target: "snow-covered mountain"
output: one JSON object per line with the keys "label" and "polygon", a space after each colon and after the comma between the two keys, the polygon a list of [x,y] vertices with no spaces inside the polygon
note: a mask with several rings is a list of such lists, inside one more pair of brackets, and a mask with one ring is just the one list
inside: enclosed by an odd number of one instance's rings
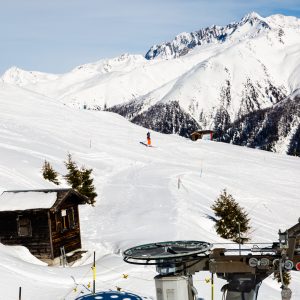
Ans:
{"label": "snow-covered mountain", "polygon": [[[276,15],[266,18],[262,18],[257,14],[253,13],[246,16],[239,22],[230,24],[224,27],[210,27],[190,34],[184,33],[177,36],[173,41],[152,47],[146,55],[148,59],[157,60],[198,59],[198,63],[185,73],[159,88],[143,96],[121,105],[112,108],[111,110],[119,113],[136,123],[162,132],[175,133],[187,136],[194,130],[198,128],[209,128],[219,131],[229,127],[231,123],[250,113],[274,106],[300,87],[300,19]],[[290,144],[294,135],[277,136],[274,147],[269,147],[274,151],[284,151],[282,147],[276,145],[277,141],[284,139],[286,144]],[[188,122],[181,122],[179,126],[173,115],[189,115]],[[215,51],[203,59],[198,56],[211,50]],[[286,106],[291,102],[286,101]],[[167,115],[165,111],[171,112]]]}
{"label": "snow-covered mountain", "polygon": [[[80,207],[80,223],[83,249],[88,251],[84,260],[71,267],[49,267],[36,259],[24,247],[0,245],[0,299],[10,300],[18,299],[19,287],[22,287],[22,299],[73,300],[87,291],[86,287],[93,277],[91,267],[93,250],[96,250],[97,262],[96,291],[121,288],[139,295],[155,300],[155,289],[153,277],[157,274],[155,268],[131,265],[123,262],[121,252],[130,247],[149,242],[184,239],[201,240],[213,243],[224,243],[223,239],[217,236],[212,219],[213,213],[210,206],[225,187],[249,214],[252,229],[251,242],[277,242],[279,229],[285,230],[295,224],[299,217],[300,158],[208,141],[193,141],[174,135],[168,135],[150,131],[155,148],[145,147],[138,142],[145,139],[147,131],[116,114],[104,111],[79,110],[62,104],[24,88],[0,82],[0,191],[16,189],[33,189],[58,187],[42,179],[41,168],[46,158],[59,174],[65,174],[64,161],[69,151],[78,164],[93,168],[94,184],[99,195],[94,208],[88,205]],[[264,281],[257,300],[276,300],[280,298],[280,285],[270,277]],[[194,282],[201,298],[210,299],[211,285],[204,283],[208,273],[204,272],[194,275]],[[294,300],[300,297],[300,275],[293,271],[291,285]],[[215,279],[215,299],[223,298],[220,290],[224,283],[221,279]],[[182,185],[178,189],[178,179]],[[128,274],[127,279],[121,274]]]}
{"label": "snow-covered mountain", "polygon": [[159,87],[162,84],[174,79],[185,71],[189,70],[189,66],[180,61],[176,61],[171,65],[166,62],[159,63],[155,62],[150,62],[141,55],[133,55],[125,54],[118,57],[110,59],[103,59],[97,62],[78,66],[68,73],[55,75],[51,74],[46,81],[47,75],[36,72],[28,72],[15,67],[6,71],[0,79],[2,82],[20,86],[45,96],[50,97],[70,106],[81,108],[86,107],[92,109],[101,109],[123,103],[136,98]]}
{"label": "snow-covered mountain", "polygon": [[239,22],[235,22],[223,27],[214,25],[194,32],[189,33],[185,32],[178,35],[172,41],[157,45],[152,46],[145,56],[148,59],[161,58],[165,59],[176,58],[187,54],[189,51],[197,46],[215,43],[222,43],[230,39],[236,39],[237,37],[241,39],[249,38],[257,36],[261,30],[270,29],[270,25],[260,16],[257,13],[253,12],[248,14]]}
{"label": "snow-covered mountain", "polygon": [[253,147],[276,152],[286,153],[292,155],[300,156],[300,92],[298,89],[289,97],[274,106],[262,110],[258,110],[244,116],[236,121],[219,134],[218,140],[244,146]]}
{"label": "snow-covered mountain", "polygon": [[[197,128],[225,130],[232,122],[251,112],[271,107],[284,99],[300,87],[300,20],[294,17],[275,15],[264,18],[255,13],[247,14],[241,21],[224,26],[213,26],[190,33],[182,33],[172,41],[151,47],[146,56],[126,54],[116,58],[103,60],[77,67],[68,73],[56,75],[25,71],[15,68],[9,70],[1,77],[0,81],[20,86],[68,105],[83,108],[102,110],[107,109],[119,113],[133,122],[155,130],[167,133],[178,133],[186,137]],[[274,145],[273,150],[283,149]],[[287,144],[289,136],[285,136]]]}

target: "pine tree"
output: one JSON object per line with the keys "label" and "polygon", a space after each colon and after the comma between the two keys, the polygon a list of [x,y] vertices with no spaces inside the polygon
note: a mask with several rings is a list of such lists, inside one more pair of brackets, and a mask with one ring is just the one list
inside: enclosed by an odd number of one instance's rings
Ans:
{"label": "pine tree", "polygon": [[[284,286],[288,286],[290,284],[291,280],[291,276],[290,272],[284,271],[286,272],[283,272],[282,276],[283,280],[283,284]],[[280,273],[281,272],[277,271],[275,272],[274,273],[274,279],[277,280],[278,283],[281,283],[281,278]]]}
{"label": "pine tree", "polygon": [[91,176],[93,169],[87,169],[83,166],[80,170],[77,165],[72,159],[71,153],[70,155],[69,153],[66,162],[65,160],[65,165],[68,171],[68,172],[64,177],[67,181],[67,182],[72,188],[76,190],[89,199],[88,203],[93,205],[95,202],[95,198],[97,197],[97,193],[95,192],[95,188],[93,184],[93,178],[91,178]]}
{"label": "pine tree", "polygon": [[77,165],[72,159],[72,158],[71,154],[68,154],[67,160],[64,162],[68,172],[64,177],[69,185],[74,189],[78,189],[80,187],[81,183],[81,173]]}
{"label": "pine tree", "polygon": [[95,198],[97,197],[97,193],[95,192],[95,188],[93,184],[93,178],[91,178],[91,174],[93,170],[94,169],[87,169],[83,167],[82,167],[80,172],[81,174],[81,185],[78,189],[79,192],[84,195],[88,197],[92,206],[95,202]]}
{"label": "pine tree", "polygon": [[242,237],[239,242],[239,233],[247,233],[250,228],[249,224],[250,220],[247,213],[239,205],[232,196],[232,195],[227,193],[226,188],[223,191],[211,207],[214,211],[216,216],[219,218],[216,222],[215,228],[217,232],[221,237],[232,240],[235,242],[244,243],[250,239],[246,237]]}
{"label": "pine tree", "polygon": [[[69,185],[80,193],[88,198],[87,204],[88,203],[93,205],[97,196],[93,182],[93,178],[91,177],[93,169],[88,169],[82,166],[80,170],[75,161],[73,161],[71,154],[68,154],[67,159],[64,163],[67,169],[67,173],[64,177]],[[45,160],[44,164],[42,168],[42,173],[44,178],[58,185],[60,184],[57,178],[58,174],[52,167],[49,162]]]}
{"label": "pine tree", "polygon": [[44,165],[42,167],[42,174],[45,179],[49,181],[55,183],[53,184],[59,185],[60,183],[58,179],[57,178],[58,174],[53,168],[48,161],[45,160]]}

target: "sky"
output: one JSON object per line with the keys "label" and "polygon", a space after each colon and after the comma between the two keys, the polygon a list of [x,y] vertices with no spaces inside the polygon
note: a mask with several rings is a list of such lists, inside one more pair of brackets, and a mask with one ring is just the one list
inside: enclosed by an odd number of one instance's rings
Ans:
{"label": "sky", "polygon": [[225,25],[234,21],[239,21],[245,14],[255,11],[264,17],[278,13],[300,17],[300,0],[154,0],[148,1],[142,0],[10,0],[0,0],[0,75],[13,65],[26,70],[59,73],[67,72],[79,65],[96,61],[102,58],[108,58],[127,53],[144,55],[152,45],[173,39],[178,34],[182,32],[191,32],[214,24],[219,25]]}

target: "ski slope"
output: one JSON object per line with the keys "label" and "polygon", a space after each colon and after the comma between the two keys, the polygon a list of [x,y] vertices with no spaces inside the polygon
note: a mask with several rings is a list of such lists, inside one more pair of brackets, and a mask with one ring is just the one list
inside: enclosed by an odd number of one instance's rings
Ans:
{"label": "ski slope", "polygon": [[[130,247],[144,243],[167,240],[192,239],[221,243],[225,241],[216,235],[213,222],[207,217],[213,215],[210,206],[224,188],[250,213],[252,229],[251,236],[253,242],[268,242],[277,241],[278,228],[284,230],[295,224],[300,216],[299,194],[300,190],[300,158],[207,141],[194,142],[174,135],[167,135],[151,132],[152,142],[156,148],[143,147],[139,142],[146,139],[147,130],[133,124],[113,113],[75,109],[15,85],[0,83],[0,192],[11,189],[25,189],[57,187],[42,179],[41,168],[46,158],[60,174],[66,173],[63,162],[69,152],[78,164],[93,168],[95,177],[94,182],[99,195],[95,207],[85,205],[80,208],[81,225],[83,248],[88,251],[83,260],[72,267],[49,267],[35,258],[23,247],[11,247],[0,244],[0,299],[11,300],[18,298],[18,288],[22,287],[22,299],[37,300],[73,299],[86,289],[80,285],[75,292],[72,275],[78,283],[87,285],[92,279],[91,265],[93,250],[97,253],[97,281],[96,286],[98,291],[120,287],[149,299],[155,299],[154,277],[156,273],[154,268],[128,265],[122,261],[121,252]],[[271,300],[280,299],[280,286],[269,277],[262,285],[258,300]],[[200,297],[210,300],[210,285],[203,281],[208,274],[200,273],[193,277]],[[293,272],[292,286],[293,299],[300,299],[300,274]],[[225,282],[216,280],[216,299],[221,299],[220,289]],[[122,274],[129,274],[125,280]],[[181,183],[178,189],[179,178]]]}

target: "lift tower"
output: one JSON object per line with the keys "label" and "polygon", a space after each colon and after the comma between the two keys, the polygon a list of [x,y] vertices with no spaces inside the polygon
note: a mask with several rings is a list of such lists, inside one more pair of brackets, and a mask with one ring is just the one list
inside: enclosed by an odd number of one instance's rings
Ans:
{"label": "lift tower", "polygon": [[[236,249],[218,248],[214,248],[212,244],[201,241],[171,241],[154,243],[137,246],[126,250],[123,254],[125,262],[133,264],[144,265],[156,265],[158,274],[155,278],[156,292],[157,300],[197,300],[198,296],[197,290],[193,285],[192,275],[201,271],[208,271],[227,281],[227,284],[223,286],[224,299],[229,300],[256,300],[260,286],[263,280],[274,272],[279,273],[283,283],[283,274],[288,271],[293,270],[300,271],[300,218],[298,223],[284,232],[279,231],[279,241],[274,242],[267,247],[259,247],[252,244],[245,244],[242,248]],[[283,284],[281,295],[283,300],[291,300],[291,290]]]}

